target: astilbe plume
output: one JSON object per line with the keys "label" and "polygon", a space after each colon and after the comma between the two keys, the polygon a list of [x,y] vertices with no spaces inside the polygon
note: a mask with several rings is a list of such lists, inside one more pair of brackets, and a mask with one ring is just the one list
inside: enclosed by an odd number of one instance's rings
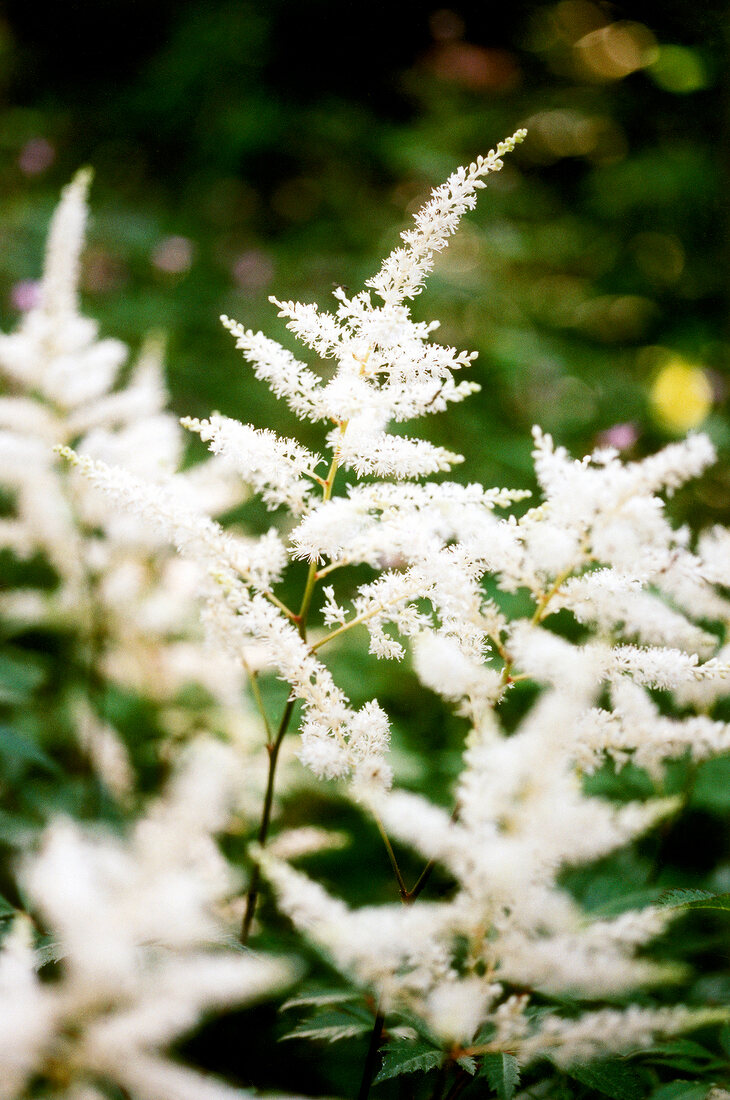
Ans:
{"label": "astilbe plume", "polygon": [[[61,819],[48,828],[37,854],[27,857],[19,875],[32,910],[54,938],[42,955],[34,947],[31,919],[20,914],[0,947],[0,1098],[10,1100],[23,1096],[32,1081],[51,1090],[43,1095],[103,1098],[109,1085],[118,1085],[137,1100],[244,1100],[253,1093],[232,1087],[168,1058],[164,1050],[198,1023],[203,1014],[259,1000],[293,981],[297,968],[288,960],[245,954],[231,944],[220,910],[236,887],[236,876],[214,843],[213,834],[225,828],[238,799],[241,761],[231,748],[201,737],[187,750],[170,785],[124,837]],[[38,970],[51,957],[60,971],[54,980],[40,980]]]}
{"label": "astilbe plume", "polygon": [[[269,742],[270,787],[273,791],[277,755],[298,699],[301,703],[299,758],[322,779],[351,777],[350,796],[374,817],[391,853],[402,901],[414,903],[422,886],[407,890],[388,839],[394,836],[446,870],[455,885],[449,900],[351,910],[267,847],[269,820],[265,802],[255,857],[285,913],[354,983],[375,994],[381,1015],[400,1013],[451,1060],[507,1053],[526,1065],[543,1056],[563,1065],[647,1047],[655,1040],[717,1017],[716,1012],[664,1006],[592,1006],[680,976],[677,967],[652,959],[645,949],[668,925],[670,912],[653,906],[598,920],[584,911],[561,884],[562,870],[605,856],[637,838],[680,807],[675,797],[617,804],[587,794],[582,779],[610,757],[619,767],[631,759],[661,781],[666,762],[689,753],[696,761],[730,749],[730,728],[706,714],[713,700],[726,693],[730,664],[720,645],[730,617],[727,531],[714,530],[696,543],[665,516],[663,498],[715,460],[711,442],[699,434],[641,461],[625,464],[609,449],[577,461],[535,429],[535,468],[543,499],[519,517],[498,514],[525,494],[423,479],[461,459],[421,439],[392,433],[391,425],[444,409],[476,389],[455,376],[474,356],[432,342],[435,325],[413,321],[408,307],[488,174],[525,134],[519,132],[494,152],[457,172],[437,191],[364,292],[351,297],[338,288],[334,313],[298,303],[275,302],[293,334],[332,368],[321,374],[266,337],[223,318],[257,375],[301,417],[328,424],[326,461],[301,445],[219,416],[186,422],[274,508],[285,505],[296,518],[286,543],[275,528],[256,541],[241,542],[161,483],[151,484],[90,457],[64,452],[91,480],[208,568],[205,619],[210,639],[235,656],[255,644],[260,661],[291,685],[291,698]],[[471,726],[452,814],[419,795],[392,788],[388,716],[375,699],[355,710],[322,656],[330,642],[363,625],[376,658],[399,659],[409,650],[424,688],[440,694]],[[500,704],[519,681],[535,684],[537,700],[509,736],[500,719]],[[294,558],[309,563],[301,605],[293,611],[280,599],[278,583]],[[660,713],[653,690],[676,694],[679,705],[700,711],[681,718]],[[500,594],[529,594],[529,613],[509,618]],[[352,589],[338,579],[349,565],[369,566],[373,577]],[[335,496],[335,476],[341,467],[362,479]],[[253,871],[244,937],[250,933],[260,871]],[[322,631],[312,636],[314,595],[320,584]],[[582,1014],[561,1012],[558,998],[591,1003]],[[580,642],[560,636],[566,616]],[[486,580],[499,596],[485,598]]]}
{"label": "astilbe plume", "polygon": [[[39,556],[52,566],[56,579],[52,587],[9,587],[0,597],[7,633],[39,628],[64,632],[75,641],[64,678],[77,737],[106,784],[118,797],[128,794],[134,783],[123,741],[98,711],[105,684],[112,684],[154,701],[159,723],[173,742],[214,723],[244,745],[251,740],[251,717],[242,692],[246,677],[240,657],[210,661],[202,643],[197,597],[201,581],[197,563],[181,560],[167,542],[125,512],[116,511],[54,453],[52,447],[73,444],[154,483],[164,478],[167,490],[193,512],[228,510],[245,496],[244,486],[215,459],[181,470],[186,439],[176,419],[165,407],[167,401],[160,339],[148,340],[130,371],[123,371],[129,350],[118,340],[99,338],[96,323],[79,312],[78,285],[91,173],[82,169],[65,190],[51,225],[38,303],[26,313],[16,331],[0,338],[0,486],[11,495],[11,509],[0,521],[0,546],[21,560]],[[176,705],[181,691],[192,684],[203,688],[212,705],[195,710]]]}

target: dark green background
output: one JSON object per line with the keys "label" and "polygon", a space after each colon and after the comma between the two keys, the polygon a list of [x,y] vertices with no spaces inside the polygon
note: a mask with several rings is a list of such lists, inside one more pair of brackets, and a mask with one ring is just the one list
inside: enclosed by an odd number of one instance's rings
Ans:
{"label": "dark green background", "polygon": [[[168,333],[170,385],[178,411],[202,414],[214,407],[257,423],[293,427],[250,376],[216,321],[221,311],[276,335],[283,331],[266,299],[269,293],[327,302],[333,282],[357,289],[395,242],[413,207],[452,171],[517,127],[551,111],[560,151],[545,146],[538,127],[486,194],[416,307],[418,315],[442,318],[444,340],[481,351],[476,373],[484,392],[428,431],[468,454],[463,476],[513,484],[529,480],[529,427],[537,420],[575,450],[587,449],[612,424],[633,422],[641,453],[667,438],[646,407],[652,368],[640,349],[660,344],[711,371],[716,400],[708,430],[725,447],[728,204],[726,12],[720,4],[464,3],[447,10],[423,3],[243,2],[100,2],[42,6],[7,2],[0,31],[2,77],[0,199],[0,307],[5,328],[13,324],[12,286],[37,274],[47,220],[60,187],[82,163],[96,168],[84,304],[108,332],[136,345],[151,327]],[[645,25],[659,46],[682,45],[704,74],[697,91],[679,92],[660,87],[648,69],[603,79],[578,64],[570,41],[599,20]],[[189,240],[193,262],[186,273],[168,274],[154,266],[155,250],[170,236]],[[681,274],[669,278],[661,255],[641,258],[646,236],[680,243]],[[571,151],[570,125],[577,118],[600,128],[607,150]],[[31,176],[18,165],[29,140],[49,141],[54,163]],[[726,484],[703,491],[712,518],[725,514]],[[616,296],[629,299],[628,315],[610,314]],[[599,303],[576,312],[571,294]]]}
{"label": "dark green background", "polygon": [[[653,416],[648,396],[654,368],[644,349],[661,345],[709,372],[716,399],[706,425],[723,461],[673,507],[696,523],[728,522],[727,324],[730,268],[730,182],[727,11],[720,3],[510,4],[335,3],[331,0],[199,3],[102,1],[93,3],[4,4],[0,24],[0,323],[5,331],[18,321],[18,283],[38,277],[48,222],[62,186],[83,163],[96,170],[83,283],[83,308],[136,350],[149,330],[165,332],[171,403],[180,414],[206,415],[212,408],[322,444],[316,429],[297,425],[253,377],[216,319],[222,312],[288,340],[267,295],[328,302],[333,283],[360,289],[434,185],[521,125],[531,125],[530,136],[491,183],[414,307],[418,317],[440,317],[443,342],[477,349],[481,394],[425,426],[432,437],[467,456],[455,476],[512,486],[532,484],[529,429],[536,420],[577,453],[591,448],[616,424],[630,424],[636,440],[627,455],[645,454],[673,437]],[[14,729],[0,730],[0,772],[7,794],[0,834],[12,870],[14,833],[59,811],[114,818],[115,812],[84,772],[62,714],[73,638],[31,633],[13,638],[1,670],[17,692],[7,718],[51,755],[19,757]],[[569,885],[590,909],[630,895],[646,900],[666,885],[728,885],[705,875],[727,856],[728,770],[725,759],[690,775],[684,763],[669,771],[668,790],[695,789],[689,813],[632,851],[573,875]],[[283,1023],[271,1006],[211,1024],[185,1051],[187,1057],[247,1084],[353,1096],[364,1055],[364,1041],[323,1051],[308,1044],[276,1045]],[[389,665],[364,662],[360,643],[341,654],[336,676],[357,702],[376,694],[392,717],[398,750],[421,762],[417,785],[447,805],[465,729],[406,673],[396,687]],[[378,836],[347,804],[309,795],[286,809],[287,824],[316,820],[353,833],[352,849],[310,862],[310,871],[355,905],[395,899]],[[663,87],[649,69],[600,79],[575,61],[580,21],[643,25],[659,46],[683,46],[682,64],[703,74],[694,92]],[[728,1000],[726,926],[701,919],[681,929],[671,951],[699,958],[701,975],[687,995],[702,1003]],[[155,788],[156,715],[152,706],[111,689],[102,700],[105,714],[126,737],[146,788]],[[596,787],[618,799],[647,794],[645,775],[599,776]],[[192,263],[177,274],[160,268],[159,256],[169,238],[183,238]],[[675,273],[643,247],[656,238],[672,242],[683,260]],[[605,136],[583,152],[569,136],[577,118]],[[595,1091],[557,1075],[548,1096],[589,1097]],[[517,690],[504,710],[509,729],[531,701]],[[416,1096],[415,1077],[379,1089],[381,1097]],[[263,946],[290,947],[290,933],[280,924]],[[29,148],[48,155],[46,168],[28,171]],[[672,1081],[678,1070],[654,1070],[646,1082]],[[402,852],[409,877],[418,874],[418,861]],[[542,130],[548,112],[553,121],[552,146]],[[449,888],[436,877],[429,896]]]}

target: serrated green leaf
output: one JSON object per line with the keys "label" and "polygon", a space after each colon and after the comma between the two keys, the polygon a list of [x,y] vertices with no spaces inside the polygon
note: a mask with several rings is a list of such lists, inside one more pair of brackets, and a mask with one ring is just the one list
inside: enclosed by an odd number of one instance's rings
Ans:
{"label": "serrated green leaf", "polygon": [[371,1030],[372,1023],[360,1020],[345,1012],[328,1012],[302,1022],[281,1037],[282,1040],[299,1039],[312,1039],[331,1042],[364,1034]]}
{"label": "serrated green leaf", "polygon": [[300,995],[286,1001],[281,1007],[281,1011],[286,1011],[293,1008],[304,1007],[315,1007],[341,1004],[360,999],[361,995],[356,992],[339,990],[324,990],[310,995]]}
{"label": "serrated green leaf", "polygon": [[473,1076],[476,1072],[477,1068],[477,1064],[474,1057],[466,1055],[457,1059],[457,1063],[464,1071]]}
{"label": "serrated green leaf", "polygon": [[645,1087],[636,1071],[621,1061],[608,1061],[572,1065],[564,1070],[569,1076],[599,1093],[615,1100],[641,1100],[645,1095]]}
{"label": "serrated green leaf", "polygon": [[331,1043],[365,1034],[370,1029],[356,1021],[351,1020],[349,1024],[325,1026],[314,1023],[308,1025],[302,1024],[280,1037],[281,1041],[297,1039],[310,1039],[329,1042]]}
{"label": "serrated green leaf", "polygon": [[430,1045],[422,1042],[402,1042],[390,1044],[384,1051],[383,1066],[374,1080],[374,1084],[408,1073],[420,1071],[428,1071],[441,1065],[444,1059],[444,1052]]}
{"label": "serrated green leaf", "polygon": [[661,896],[657,903],[658,906],[666,908],[711,909],[730,911],[730,893],[715,894],[709,891],[694,889],[673,889]]}
{"label": "serrated green leaf", "polygon": [[515,1057],[508,1053],[489,1053],[484,1056],[479,1074],[486,1076],[490,1086],[496,1093],[500,1100],[512,1100],[520,1078],[519,1066]]}
{"label": "serrated green leaf", "polygon": [[669,1042],[657,1044],[644,1052],[652,1061],[687,1071],[699,1071],[719,1063],[716,1055],[698,1043],[689,1039],[679,1038]]}

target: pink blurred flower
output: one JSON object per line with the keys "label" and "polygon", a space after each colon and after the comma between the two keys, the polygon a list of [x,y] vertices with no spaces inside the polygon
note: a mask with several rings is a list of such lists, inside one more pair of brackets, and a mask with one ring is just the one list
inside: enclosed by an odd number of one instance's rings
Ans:
{"label": "pink blurred flower", "polygon": [[10,293],[10,302],[13,308],[22,312],[26,312],[38,305],[40,294],[40,282],[38,281],[29,279],[20,281],[14,284]]}
{"label": "pink blurred flower", "polygon": [[251,249],[242,253],[235,261],[232,268],[232,274],[239,287],[248,290],[254,290],[266,287],[272,280],[274,273],[274,266],[271,257],[265,252],[259,249]]}
{"label": "pink blurred flower", "polygon": [[637,426],[632,422],[626,422],[614,425],[599,434],[598,439],[599,445],[603,447],[612,447],[619,451],[628,450],[635,444],[639,436],[639,432]]}
{"label": "pink blurred flower", "polygon": [[55,147],[45,138],[39,137],[28,140],[20,151],[18,158],[18,165],[22,173],[28,176],[40,175],[49,168],[54,161],[56,154]]}
{"label": "pink blurred flower", "polygon": [[152,264],[161,271],[172,274],[180,274],[186,272],[191,267],[193,256],[193,243],[187,238],[180,236],[170,236],[160,241],[153,251],[151,258]]}

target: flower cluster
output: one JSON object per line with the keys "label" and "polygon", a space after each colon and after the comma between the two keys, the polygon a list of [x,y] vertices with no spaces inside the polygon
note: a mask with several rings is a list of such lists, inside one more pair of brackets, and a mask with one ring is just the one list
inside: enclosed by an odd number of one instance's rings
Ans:
{"label": "flower cluster", "polygon": [[[192,514],[227,510],[243,498],[243,486],[216,458],[181,473],[185,437],[175,417],[164,408],[167,400],[159,338],[147,340],[136,363],[125,373],[128,349],[117,340],[99,338],[96,323],[80,313],[77,287],[87,211],[88,171],[80,171],[65,190],[51,226],[38,300],[12,334],[0,335],[0,378],[6,391],[0,398],[0,487],[11,496],[11,509],[0,521],[0,546],[22,560],[39,555],[54,568],[54,585],[9,588],[0,595],[0,609],[12,629],[42,628],[69,632],[78,642],[70,663],[100,681],[114,684],[156,700],[163,726],[174,736],[180,726],[196,731],[196,716],[181,721],[174,704],[182,688],[197,683],[217,706],[217,724],[241,727],[244,674],[240,659],[210,661],[202,643],[197,598],[202,572],[193,562],[184,562],[152,529],[102,500],[52,449],[71,444],[154,484],[161,481]],[[108,787],[119,796],[134,785],[122,740],[84,696],[83,687],[65,677],[79,741]]]}
{"label": "flower cluster", "polygon": [[[113,1083],[140,1100],[235,1100],[250,1095],[166,1058],[164,1049],[199,1022],[203,1013],[257,1000],[292,981],[297,971],[289,961],[246,954],[227,943],[227,928],[217,910],[236,888],[236,877],[216,846],[212,834],[223,829],[238,798],[240,762],[233,751],[218,742],[201,739],[190,748],[167,792],[137,821],[127,838],[83,828],[70,820],[56,821],[45,834],[39,853],[26,859],[20,878],[33,909],[54,938],[44,957],[34,949],[31,923],[24,915],[18,916],[0,951],[0,1097],[7,1100],[23,1095],[26,1083],[43,1080],[56,1096],[103,1097],[102,1087]],[[49,957],[57,962],[61,973],[56,981],[41,981],[37,972]]]}
{"label": "flower cluster", "polygon": [[[152,545],[173,544],[196,574],[208,639],[231,667],[271,671],[288,684],[290,695],[274,722],[259,695],[269,764],[240,938],[249,941],[263,875],[285,915],[376,1007],[373,1051],[386,1017],[400,1034],[418,1034],[442,1060],[473,1066],[502,1055],[525,1067],[547,1057],[560,1067],[647,1048],[658,1039],[724,1017],[726,1013],[663,1003],[619,1004],[621,998],[681,979],[681,968],[651,951],[674,911],[654,904],[600,917],[585,911],[564,884],[566,869],[608,856],[679,811],[682,798],[661,791],[667,762],[689,756],[695,762],[730,750],[730,726],[712,714],[713,703],[729,690],[730,654],[723,645],[730,618],[729,532],[717,528],[698,539],[667,517],[665,499],[716,459],[710,439],[698,434],[640,461],[622,463],[616,451],[602,448],[578,462],[536,428],[533,454],[541,499],[527,508],[524,492],[431,479],[461,461],[461,456],[400,431],[400,424],[463,400],[476,386],[458,378],[474,356],[434,342],[436,324],[413,320],[409,306],[485,179],[525,135],[522,130],[440,186],[362,294],[336,290],[334,310],[274,300],[291,333],[326,365],[321,371],[266,337],[222,318],[256,373],[301,418],[325,425],[320,455],[289,438],[217,415],[184,421],[213,451],[212,465],[183,476],[173,461],[160,462],[152,479],[133,462],[116,463],[119,437],[169,424],[163,413],[130,412],[125,390],[109,393],[113,372],[104,354],[96,381],[63,389],[68,372],[54,351],[41,372],[35,341],[79,326],[56,255],[76,255],[84,179],[74,182],[55,228],[40,310],[0,351],[15,379],[24,371],[72,425],[48,436],[71,465],[71,484],[94,514],[95,541],[112,548],[132,524]],[[210,932],[201,916],[196,835],[220,828],[219,796],[207,796],[203,769],[185,774],[184,791],[141,820],[127,843],[89,838],[67,823],[54,827],[39,857],[25,868],[29,894],[69,954],[64,983],[46,993],[29,974],[26,945],[18,931],[0,960],[27,1011],[22,1039],[7,1053],[11,1098],[40,1063],[46,1073],[59,1052],[83,1073],[119,1081],[136,1096],[205,1096],[154,1052],[191,1023],[205,1005],[240,996],[247,957],[200,961],[196,947]],[[376,823],[392,863],[402,902],[354,909],[288,862],[323,840],[315,829],[268,843],[279,755],[295,715],[299,758],[320,780],[349,780],[337,788]],[[382,661],[410,660],[424,692],[434,692],[469,723],[463,765],[449,809],[403,787],[389,755],[392,724],[378,699],[353,702],[338,681],[336,654],[342,638],[365,639],[369,653]],[[216,506],[230,498],[232,476],[292,519],[253,539],[215,520]],[[604,766],[623,767],[630,761],[654,779],[655,797],[617,802],[589,793],[585,779]],[[408,890],[391,840],[411,848],[428,862],[416,886]],[[73,862],[83,889],[72,905],[57,869]],[[437,901],[420,898],[435,865],[450,887]],[[508,722],[509,703],[524,684],[532,685],[531,703]],[[168,892],[177,894],[180,919],[157,922]],[[19,529],[27,530],[25,481],[17,472]],[[299,603],[289,606],[294,568],[306,573]],[[194,952],[191,963],[159,953],[159,945]],[[102,930],[88,927],[91,910],[109,914]],[[206,508],[199,488],[221,478]],[[112,556],[99,571],[101,585],[114,575]],[[133,1054],[120,1065],[111,1052],[116,1044]],[[87,425],[89,417],[107,440],[105,451]],[[232,768],[229,778],[239,796],[245,781]]]}
{"label": "flower cluster", "polygon": [[[260,857],[285,912],[346,973],[378,992],[386,1011],[415,1013],[443,1045],[459,1044],[468,1054],[510,1052],[523,1064],[545,1054],[561,1065],[649,1045],[655,1038],[691,1027],[694,1014],[684,1009],[610,1010],[564,1020],[559,1012],[536,1014],[532,997],[523,991],[596,1000],[682,977],[675,967],[651,960],[642,950],[667,927],[672,911],[650,907],[608,919],[590,919],[559,884],[564,868],[602,858],[680,808],[676,797],[616,804],[585,794],[580,778],[610,755],[620,766],[630,759],[661,779],[664,763],[689,752],[696,761],[730,749],[730,726],[705,716],[665,717],[649,691],[707,684],[727,693],[728,661],[712,656],[718,640],[689,616],[730,622],[730,605],[709,580],[684,531],[675,531],[664,516],[657,490],[674,488],[714,458],[706,438],[692,438],[644,461],[624,466],[606,451],[576,463],[536,431],[535,460],[545,500],[516,521],[495,519],[461,530],[460,555],[479,582],[487,572],[502,590],[529,589],[532,614],[508,622],[489,607],[481,624],[471,584],[452,572],[449,586],[461,591],[461,634],[442,614],[438,623],[419,622],[415,635],[416,669],[425,686],[459,705],[473,724],[451,814],[415,793],[370,789],[359,794],[389,834],[447,869],[457,888],[449,902],[371,908],[354,912],[269,854]],[[543,687],[537,701],[509,737],[499,722],[498,703],[516,681],[527,679]],[[554,615],[566,611],[593,630],[577,645],[551,630]],[[487,660],[474,660],[476,626]],[[608,689],[609,707],[596,705]],[[728,584],[728,571],[711,578]]]}

